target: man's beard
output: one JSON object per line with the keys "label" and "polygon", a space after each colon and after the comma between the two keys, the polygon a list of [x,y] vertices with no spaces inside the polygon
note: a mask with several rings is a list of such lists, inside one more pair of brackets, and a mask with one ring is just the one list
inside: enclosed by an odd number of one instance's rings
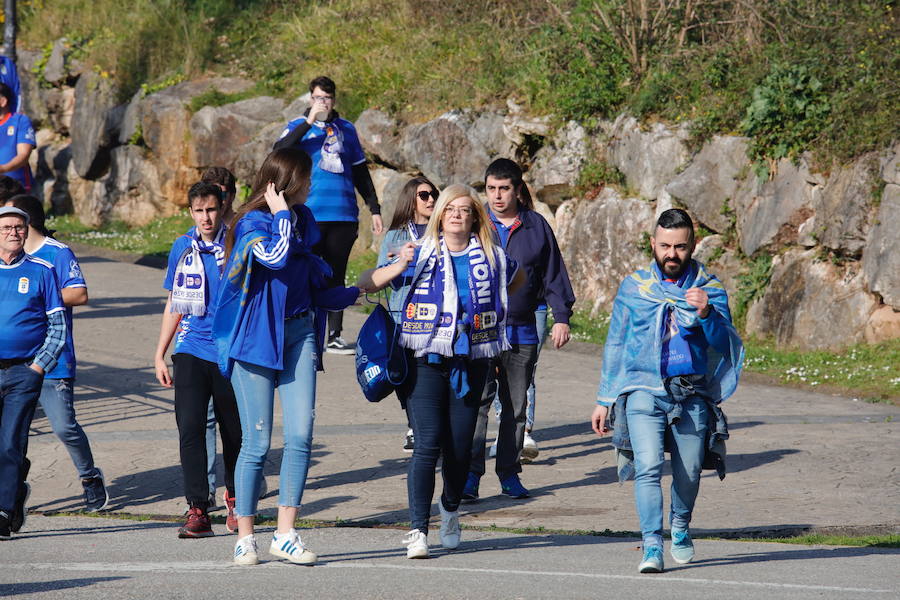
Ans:
{"label": "man's beard", "polygon": [[[665,262],[661,262],[659,257],[654,257],[659,268],[662,274],[668,278],[674,279],[678,280],[685,271],[691,260],[691,255],[689,254],[683,262],[677,258],[666,259]],[[677,265],[677,270],[674,272],[670,272],[665,268],[666,264],[671,265]]]}

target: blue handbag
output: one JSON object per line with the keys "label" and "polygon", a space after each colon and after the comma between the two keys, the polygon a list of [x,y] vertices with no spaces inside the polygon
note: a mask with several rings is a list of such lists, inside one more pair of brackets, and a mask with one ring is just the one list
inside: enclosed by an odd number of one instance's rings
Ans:
{"label": "blue handbag", "polygon": [[381,304],[376,304],[373,311],[366,320],[358,335],[355,360],[357,380],[367,400],[371,402],[378,402],[395,390],[406,379],[408,367],[405,349],[399,346],[400,328]]}

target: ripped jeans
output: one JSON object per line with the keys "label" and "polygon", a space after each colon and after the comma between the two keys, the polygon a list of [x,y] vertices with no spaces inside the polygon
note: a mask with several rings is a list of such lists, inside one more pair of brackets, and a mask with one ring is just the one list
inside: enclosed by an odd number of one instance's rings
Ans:
{"label": "ripped jeans", "polygon": [[285,321],[283,369],[279,371],[240,361],[235,361],[231,380],[237,402],[242,432],[242,443],[235,470],[236,515],[241,516],[255,516],[264,466],[271,441],[274,399],[274,393],[277,388],[283,413],[284,444],[279,477],[279,506],[300,507],[310,462],[315,408],[316,368],[316,353],[315,334],[312,315]]}
{"label": "ripped jeans", "polygon": [[93,457],[88,439],[81,426],[76,419],[73,388],[74,378],[54,379],[44,378],[39,403],[50,424],[53,431],[65,446],[81,479],[89,479],[100,475],[99,471],[95,466]]}

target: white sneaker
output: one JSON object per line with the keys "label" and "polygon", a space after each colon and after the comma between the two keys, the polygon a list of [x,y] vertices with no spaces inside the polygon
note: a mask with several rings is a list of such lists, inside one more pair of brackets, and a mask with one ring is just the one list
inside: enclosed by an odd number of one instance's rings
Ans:
{"label": "white sneaker", "polygon": [[269,554],[296,564],[312,565],[316,563],[317,559],[317,555],[304,546],[297,531],[292,528],[289,532],[280,534],[276,532],[270,545]]}
{"label": "white sneaker", "polygon": [[521,461],[529,463],[535,459],[536,459],[539,454],[539,450],[535,441],[532,437],[529,432],[525,432],[523,446],[521,453]]}
{"label": "white sneaker", "polygon": [[327,353],[347,355],[355,354],[355,346],[348,343],[341,337],[336,337],[327,342],[325,349]]}
{"label": "white sneaker", "polygon": [[459,511],[448,512],[444,507],[440,498],[438,504],[441,517],[441,523],[439,533],[440,540],[442,545],[445,549],[455,549],[460,545],[461,531],[459,517]]}
{"label": "white sneaker", "polygon": [[251,534],[237,540],[234,551],[233,560],[236,565],[255,565],[259,563],[257,542],[254,535]]}
{"label": "white sneaker", "polygon": [[497,446],[498,442],[499,441],[495,440],[489,449],[488,456],[490,458],[495,458],[497,453]]}
{"label": "white sneaker", "polygon": [[429,558],[429,552],[426,534],[420,530],[415,529],[408,532],[403,538],[403,542],[407,547],[407,559]]}

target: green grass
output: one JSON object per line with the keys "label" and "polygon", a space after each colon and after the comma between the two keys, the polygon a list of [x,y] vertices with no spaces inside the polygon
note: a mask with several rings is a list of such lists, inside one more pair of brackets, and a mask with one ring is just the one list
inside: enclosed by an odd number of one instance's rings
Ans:
{"label": "green grass", "polygon": [[789,544],[809,545],[846,546],[892,548],[900,548],[900,535],[896,534],[856,536],[820,534],[807,534],[794,537],[756,538],[747,541],[762,542],[769,542]]}
{"label": "green grass", "polygon": [[79,242],[135,254],[167,257],[175,239],[189,229],[194,224],[188,215],[176,216],[156,219],[146,226],[139,228],[132,228],[120,222],[113,222],[98,229],[93,229],[84,225],[73,215],[48,218],[47,227],[56,231],[56,237],[63,241]]}

